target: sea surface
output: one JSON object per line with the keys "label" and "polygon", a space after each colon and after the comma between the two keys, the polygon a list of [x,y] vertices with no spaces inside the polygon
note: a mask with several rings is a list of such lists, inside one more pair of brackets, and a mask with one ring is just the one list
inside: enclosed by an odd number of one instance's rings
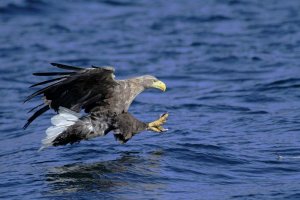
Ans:
{"label": "sea surface", "polygon": [[[0,199],[151,199],[258,200],[300,199],[300,0],[295,0],[174,0],[170,1],[158,0],[73,0],[59,1],[37,0],[1,0],[0,5],[0,178]],[[73,145],[51,148],[38,152],[51,118],[55,113],[50,111],[35,121],[24,131],[22,127],[30,115],[27,111],[42,100],[38,98],[23,105],[24,98],[36,90],[28,88],[31,84],[45,79],[32,76],[32,72],[55,71],[49,62],[55,62],[81,66],[115,66],[117,79],[121,79],[146,74],[154,75],[166,83],[168,88],[165,93],[154,90],[148,90],[141,94],[131,106],[130,112],[143,121],[152,121],[162,113],[169,112],[169,120],[165,126],[169,131],[163,134],[144,132],[122,145],[115,141],[112,134]]]}

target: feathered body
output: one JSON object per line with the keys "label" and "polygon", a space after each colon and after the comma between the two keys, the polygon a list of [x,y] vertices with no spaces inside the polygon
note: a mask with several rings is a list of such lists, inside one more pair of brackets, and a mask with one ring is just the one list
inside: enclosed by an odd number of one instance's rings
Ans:
{"label": "feathered body", "polygon": [[[84,139],[89,139],[94,137],[106,135],[108,132],[113,131],[116,139],[123,143],[127,142],[133,135],[149,128],[148,124],[140,121],[128,113],[128,109],[135,97],[146,89],[152,87],[165,90],[165,84],[154,77],[148,75],[126,80],[114,80],[113,67],[102,67],[82,68],[54,63],[51,64],[54,66],[64,69],[71,70],[71,72],[60,72],[34,73],[34,75],[41,76],[61,76],[56,78],[32,85],[31,87],[51,83],[51,84],[37,91],[28,97],[25,102],[39,95],[43,95],[44,103],[35,107],[31,111],[43,106],[30,117],[24,127],[25,128],[35,119],[49,109],[53,109],[59,114],[51,118],[52,126],[48,128],[46,132],[47,136],[43,141],[43,147],[63,145],[70,143],[71,144],[78,142]],[[79,113],[82,109],[88,114],[81,117]],[[161,126],[160,131],[164,130]]]}

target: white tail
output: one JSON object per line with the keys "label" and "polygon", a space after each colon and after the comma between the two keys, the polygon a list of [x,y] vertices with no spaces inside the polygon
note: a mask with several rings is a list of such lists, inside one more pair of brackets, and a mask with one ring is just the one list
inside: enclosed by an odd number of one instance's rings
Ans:
{"label": "white tail", "polygon": [[80,114],[73,111],[69,109],[63,107],[59,107],[58,114],[54,116],[51,118],[51,122],[53,126],[50,126],[46,131],[46,138],[42,140],[42,147],[38,150],[40,151],[47,147],[52,146],[52,142],[57,138],[57,136],[67,129],[67,128],[75,123],[80,118]]}

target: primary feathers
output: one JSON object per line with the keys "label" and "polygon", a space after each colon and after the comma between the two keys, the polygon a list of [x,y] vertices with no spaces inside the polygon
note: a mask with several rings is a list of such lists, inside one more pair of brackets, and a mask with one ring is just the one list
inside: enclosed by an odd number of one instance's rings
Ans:
{"label": "primary feathers", "polygon": [[[33,84],[32,87],[48,84],[48,85],[28,96],[25,101],[26,102],[37,96],[43,96],[44,103],[34,107],[31,111],[36,110],[34,114],[29,118],[24,126],[26,128],[38,117],[50,109],[55,110],[58,114],[51,118],[52,126],[47,129],[46,134],[46,138],[42,141],[43,145],[42,148],[61,145],[70,144],[98,136],[106,135],[108,132],[113,131],[116,139],[123,143],[127,142],[131,137],[137,133],[147,129],[152,131],[161,132],[165,130],[161,125],[165,122],[167,117],[158,119],[155,123],[148,123],[142,122],[131,115],[128,111],[129,107],[136,96],[140,93],[149,88],[156,88],[165,91],[166,85],[154,77],[149,75],[123,80],[115,80],[114,68],[110,67],[98,67],[84,68],[55,63],[51,63],[52,66],[69,71],[57,72],[43,72],[33,73],[37,76],[57,76],[52,79]],[[79,113],[83,109],[87,114],[81,117]]]}

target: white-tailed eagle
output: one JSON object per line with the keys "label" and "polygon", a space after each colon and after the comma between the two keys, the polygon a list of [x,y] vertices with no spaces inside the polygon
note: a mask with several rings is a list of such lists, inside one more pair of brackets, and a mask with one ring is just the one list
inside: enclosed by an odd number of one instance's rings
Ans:
{"label": "white-tailed eagle", "polygon": [[[116,139],[122,143],[126,142],[139,132],[146,130],[157,132],[167,131],[161,126],[167,121],[168,113],[161,115],[159,119],[149,123],[143,122],[137,119],[128,112],[129,107],[137,95],[148,88],[156,88],[165,91],[167,86],[164,83],[153,76],[147,75],[125,80],[114,80],[114,68],[110,67],[98,67],[84,68],[54,63],[50,64],[54,66],[69,71],[59,72],[49,72],[35,73],[32,75],[41,76],[59,76],[53,79],[34,84],[31,87],[47,84],[49,85],[35,92],[26,98],[25,102],[37,96],[43,96],[44,103],[34,107],[31,111],[38,109],[28,120],[24,126],[24,130],[34,120],[49,109],[55,110],[58,114],[51,118],[52,125],[46,131],[47,136],[42,141],[42,149],[49,146],[54,146],[71,144],[99,136],[103,136],[112,130]],[[81,117],[80,112],[83,109],[87,114]]]}

